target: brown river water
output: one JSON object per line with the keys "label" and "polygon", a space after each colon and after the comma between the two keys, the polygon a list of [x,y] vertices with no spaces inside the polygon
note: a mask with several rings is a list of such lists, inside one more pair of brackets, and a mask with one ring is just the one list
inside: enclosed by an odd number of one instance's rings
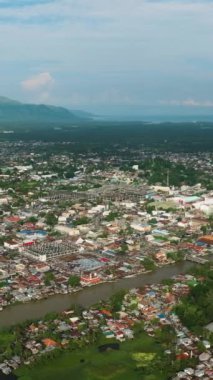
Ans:
{"label": "brown river water", "polygon": [[190,267],[194,266],[194,263],[188,262],[184,262],[158,268],[155,272],[143,274],[140,274],[134,277],[119,279],[114,282],[103,283],[95,286],[87,287],[75,293],[62,295],[60,294],[54,295],[42,300],[23,304],[11,305],[0,312],[0,328],[9,326],[29,320],[36,319],[44,317],[47,313],[56,312],[61,312],[71,307],[71,305],[76,304],[81,305],[86,308],[96,303],[101,300],[106,300],[113,294],[122,289],[128,290],[133,288],[142,287],[147,284],[158,283],[164,279],[166,279],[178,274],[186,272]]}

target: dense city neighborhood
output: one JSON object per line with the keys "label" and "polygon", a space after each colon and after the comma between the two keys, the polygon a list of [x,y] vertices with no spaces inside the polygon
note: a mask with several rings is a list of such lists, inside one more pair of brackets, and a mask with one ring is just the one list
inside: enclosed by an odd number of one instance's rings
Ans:
{"label": "dense city neighborhood", "polygon": [[[149,150],[130,152],[133,158],[126,160],[121,152],[114,156],[93,154],[47,153],[48,149],[54,150],[54,144],[13,142],[15,143],[2,143],[0,181],[0,233],[0,316],[9,306],[39,300],[56,295],[80,292],[85,288],[159,270],[163,267],[183,262],[188,262],[205,267],[211,263],[213,240],[212,229],[213,195],[211,184],[211,155],[207,153],[193,154],[163,153],[155,156]],[[112,300],[77,312],[75,308],[28,324],[21,325],[21,339],[8,333],[8,346],[2,355],[0,369],[5,374],[9,374],[21,365],[29,366],[43,356],[66,349],[76,349],[96,342],[103,338],[99,348],[104,351],[106,347],[117,350],[120,344],[137,336],[138,325],[153,339],[157,337],[161,328],[169,328],[168,335],[173,343],[166,342],[164,353],[168,360],[185,360],[185,364],[173,369],[170,378],[190,380],[212,378],[211,342],[205,337],[201,338],[185,326],[174,310],[182,298],[190,293],[190,289],[202,283],[204,277],[180,274],[172,279],[170,284],[154,284],[126,292],[118,309],[113,310]],[[143,368],[145,362],[149,365],[159,357],[155,352],[147,354],[139,352],[132,355],[137,368]]]}
{"label": "dense city neighborhood", "polygon": [[213,380],[213,48],[213,0],[0,0],[0,256],[0,380]]}
{"label": "dense city neighborhood", "polygon": [[[27,367],[43,356],[54,357],[53,351],[64,350],[73,350],[90,345],[101,339],[103,344],[99,346],[99,351],[104,352],[109,348],[113,350],[119,349],[120,343],[136,338],[142,326],[147,335],[160,341],[164,349],[162,360],[166,364],[168,360],[176,364],[179,371],[173,376],[173,380],[182,379],[188,380],[197,379],[212,379],[213,373],[213,359],[211,351],[211,343],[208,339],[212,333],[212,324],[206,326],[205,336],[198,336],[183,325],[175,310],[175,306],[195,288],[203,285],[206,280],[205,276],[188,274],[186,275],[179,275],[161,284],[147,286],[142,289],[133,289],[126,293],[120,293],[112,297],[109,302],[103,302],[87,310],[70,309],[58,315],[49,315],[44,320],[28,323],[5,334],[7,338],[7,349],[5,355],[5,359],[0,365],[1,369],[6,375],[23,364]],[[152,352],[139,352],[132,354],[132,358],[138,368],[146,367],[157,361],[157,354]],[[173,369],[175,373],[175,364]]]}
{"label": "dense city neighborhood", "polygon": [[[206,255],[210,254],[213,241],[211,230],[211,215],[213,208],[213,193],[199,184],[192,186],[183,185],[179,187],[169,186],[169,169],[167,173],[167,186],[157,185],[150,186],[141,175],[140,165],[133,165],[129,171],[123,171],[111,164],[111,160],[102,162],[96,158],[77,160],[74,171],[68,179],[62,178],[74,160],[68,156],[53,155],[50,162],[44,162],[41,154],[15,154],[11,153],[1,170],[0,180],[1,184],[1,238],[0,273],[1,284],[0,293],[0,307],[3,308],[12,303],[39,299],[55,293],[67,293],[83,287],[143,272],[184,259],[204,263]],[[198,166],[210,171],[207,156],[206,155],[198,161]],[[50,170],[53,164],[57,169],[65,166],[63,174]],[[101,164],[109,168],[103,170],[97,169]],[[172,159],[177,160],[176,154]],[[29,165],[23,165],[28,161]]]}

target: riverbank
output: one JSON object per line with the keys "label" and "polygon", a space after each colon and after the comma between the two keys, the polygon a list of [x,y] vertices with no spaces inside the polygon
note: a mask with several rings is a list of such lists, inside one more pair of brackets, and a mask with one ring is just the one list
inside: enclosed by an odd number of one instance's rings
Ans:
{"label": "riverbank", "polygon": [[[99,380],[104,379],[119,380],[123,378],[139,379],[138,375],[143,375],[143,379],[149,379],[150,374],[154,380],[165,380],[179,371],[192,366],[192,371],[198,371],[199,360],[203,362],[203,347],[206,346],[205,362],[205,375],[213,374],[209,369],[211,358],[209,351],[211,345],[204,331],[201,335],[205,339],[191,333],[189,327],[194,325],[197,321],[190,306],[186,303],[184,307],[184,318],[186,311],[193,314],[185,321],[186,325],[182,325],[180,316],[174,311],[181,307],[180,299],[184,300],[196,291],[197,295],[203,288],[206,292],[206,305],[209,305],[209,290],[212,290],[208,280],[212,278],[211,264],[206,267],[196,267],[191,274],[179,274],[162,283],[156,283],[127,291],[122,290],[116,293],[105,302],[100,302],[87,309],[72,308],[65,313],[51,314],[40,320],[25,323],[21,326],[17,325],[12,328],[2,330],[0,336],[0,344],[2,360],[0,368],[5,374],[10,373],[15,369],[15,373],[19,376],[33,380],[42,379],[55,379],[59,377],[59,370],[61,379],[66,379],[70,376],[76,379],[79,373],[81,378],[86,380],[95,379]],[[205,316],[202,320],[204,324],[209,323],[211,313],[204,311]],[[179,359],[180,355],[184,355],[184,368]],[[109,353],[107,346],[111,344]],[[200,315],[201,310],[195,315]],[[113,356],[111,350],[115,350]]]}
{"label": "riverbank", "polygon": [[114,282],[107,282],[85,288],[77,292],[70,294],[61,294],[53,295],[45,299],[39,301],[21,304],[12,305],[0,312],[0,328],[7,327],[29,320],[38,319],[44,317],[46,314],[54,312],[61,312],[69,308],[73,304],[81,305],[86,308],[102,300],[106,300],[120,289],[130,290],[128,289],[141,287],[147,284],[157,283],[172,276],[185,272],[189,269],[194,266],[194,263],[184,261],[184,262],[177,263],[169,266],[164,266],[155,270],[154,272],[143,274],[145,273],[129,278],[124,278],[117,280]]}

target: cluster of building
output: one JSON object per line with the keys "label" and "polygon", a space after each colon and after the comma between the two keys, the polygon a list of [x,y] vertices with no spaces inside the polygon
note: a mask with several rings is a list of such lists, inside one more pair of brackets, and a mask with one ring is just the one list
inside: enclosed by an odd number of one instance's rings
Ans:
{"label": "cluster of building", "polygon": [[[13,170],[9,167],[4,181],[9,181],[16,176],[17,184],[36,187],[28,189],[21,195],[18,187],[16,191],[12,188],[2,189],[0,197],[1,215],[0,231],[1,235],[0,258],[0,308],[15,302],[25,302],[29,300],[42,298],[55,293],[66,293],[77,290],[68,283],[71,275],[79,276],[81,287],[131,276],[184,259],[205,263],[205,257],[212,252],[213,237],[209,220],[213,207],[213,193],[198,185],[192,187],[186,186],[177,189],[167,186],[149,186],[142,180],[136,180],[136,166],[133,173],[124,172],[114,167],[103,170],[94,170],[89,176],[81,159],[74,178],[64,180],[42,171],[43,181],[35,179],[34,171],[40,168],[40,156],[29,152],[30,165],[15,164]],[[66,156],[55,157],[65,165],[71,162]],[[93,159],[93,165],[98,164],[99,160]],[[59,190],[62,183],[66,190]],[[81,189],[87,182],[87,189]],[[71,185],[73,190],[68,190]]]}
{"label": "cluster of building", "polygon": [[[23,327],[22,336],[19,349],[20,353],[11,351],[11,357],[1,363],[0,368],[4,373],[8,374],[15,368],[22,364],[28,365],[36,360],[35,359],[56,349],[61,348],[65,349],[82,347],[82,343],[87,345],[95,342],[98,335],[102,334],[105,338],[107,342],[122,342],[129,339],[133,339],[136,333],[135,327],[139,324],[143,323],[143,327],[147,334],[155,338],[158,331],[167,325],[172,328],[174,336],[167,342],[167,346],[164,353],[165,356],[171,356],[172,360],[186,361],[185,369],[176,374],[174,380],[180,379],[189,380],[206,379],[212,379],[213,373],[213,360],[211,346],[210,342],[191,333],[181,322],[178,317],[174,312],[175,305],[179,302],[180,298],[189,293],[191,288],[197,285],[204,278],[197,278],[191,275],[180,275],[173,278],[173,282],[170,286],[161,284],[149,285],[142,289],[133,289],[125,295],[119,312],[112,312],[112,305],[108,302],[81,312],[77,313],[73,310],[66,311],[54,318],[45,320],[40,320]],[[196,358],[196,366],[192,368],[187,366],[187,359]],[[202,343],[203,351],[199,348],[199,343]]]}
{"label": "cluster of building", "polygon": [[[136,305],[136,309],[135,313],[137,317],[142,315],[142,319],[145,321],[144,326],[145,331],[151,336],[155,336],[155,332],[161,329],[165,326],[170,326],[174,332],[175,337],[171,338],[170,348],[164,352],[168,355],[175,354],[175,359],[183,361],[192,358],[197,358],[197,363],[195,368],[187,367],[184,370],[177,373],[173,380],[182,379],[186,380],[203,379],[211,379],[213,375],[213,359],[211,347],[211,343],[207,340],[198,337],[183,325],[178,317],[174,312],[174,308],[180,298],[187,295],[190,291],[190,288],[197,285],[201,279],[197,279],[190,275],[180,275],[175,278],[173,285],[170,288],[163,285],[157,285],[147,286],[142,292],[138,290],[130,292],[124,304],[125,307]],[[198,345],[200,341],[205,351],[201,352]]]}
{"label": "cluster of building", "polygon": [[[140,169],[140,163],[148,159],[155,160],[152,150],[146,149],[135,150],[120,147],[114,155],[93,153],[77,154],[72,153],[72,142],[62,143],[66,147],[61,154],[56,152],[55,144],[36,141],[25,143],[21,141],[11,142],[1,142],[0,157],[1,164],[0,173],[0,309],[16,302],[25,302],[42,298],[58,293],[66,294],[102,282],[128,277],[183,260],[205,263],[212,252],[213,240],[212,230],[213,192],[203,185],[172,187],[169,183],[169,170],[167,176],[167,187],[158,182],[154,186],[149,185],[144,171]],[[96,332],[101,333],[108,339],[115,339],[120,342],[134,337],[134,325],[143,320],[146,332],[154,337],[157,328],[169,324],[174,330],[177,338],[174,347],[178,360],[196,356],[198,363],[196,368],[186,368],[177,374],[175,379],[212,379],[212,360],[209,343],[204,340],[205,352],[200,352],[197,346],[199,339],[188,331],[172,311],[179,298],[190,290],[189,281],[198,281],[188,276],[179,276],[168,293],[164,285],[153,285],[142,290],[132,290],[125,296],[121,310],[115,319],[110,308],[92,308],[83,312],[80,317],[71,311],[59,316],[50,325],[48,321],[40,321],[26,327],[21,344],[21,356],[14,352],[11,357],[0,364],[0,369],[5,373],[9,373],[23,362],[30,363],[38,356],[60,347],[67,347],[74,343],[83,341],[87,343],[94,341]],[[212,159],[210,153],[183,153],[179,154],[166,152],[157,155],[161,158],[200,170],[206,178],[210,175],[212,168]],[[72,285],[71,277],[78,278],[77,286]],[[129,167],[130,156],[134,163]]]}

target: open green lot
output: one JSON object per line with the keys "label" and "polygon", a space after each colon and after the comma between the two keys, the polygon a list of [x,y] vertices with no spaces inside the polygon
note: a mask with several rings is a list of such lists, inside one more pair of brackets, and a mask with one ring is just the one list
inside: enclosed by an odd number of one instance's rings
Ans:
{"label": "open green lot", "polygon": [[[19,379],[24,380],[109,380],[165,380],[167,379],[165,375],[159,373],[159,370],[154,373],[151,362],[149,365],[151,369],[152,374],[145,374],[142,368],[137,368],[138,361],[137,363],[133,358],[133,354],[140,353],[153,353],[156,357],[161,353],[162,348],[151,338],[141,331],[134,340],[124,342],[120,344],[120,348],[118,351],[114,350],[106,351],[102,353],[99,352],[97,344],[83,349],[70,352],[65,352],[55,359],[47,359],[45,363],[39,363],[30,368],[26,367],[20,368],[17,372]],[[101,344],[106,343],[111,343],[112,339],[100,342]]]}
{"label": "open green lot", "polygon": [[176,206],[175,202],[169,200],[167,201],[160,201],[152,202],[148,205],[156,207],[158,209],[166,210],[169,209],[176,209]]}

